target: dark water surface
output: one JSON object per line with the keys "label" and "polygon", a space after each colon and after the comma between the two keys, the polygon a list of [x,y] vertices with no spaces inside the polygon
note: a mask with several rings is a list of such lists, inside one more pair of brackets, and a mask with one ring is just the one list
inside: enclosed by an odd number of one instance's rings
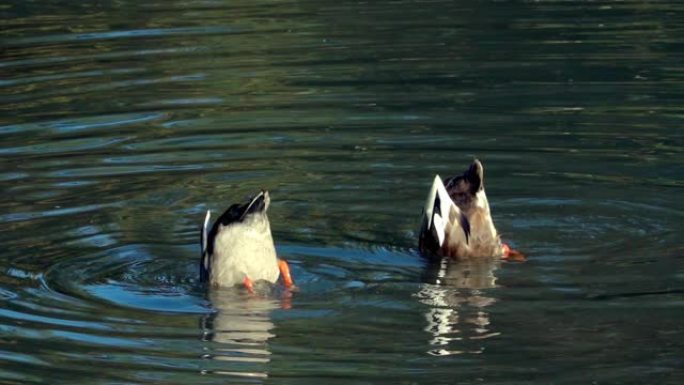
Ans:
{"label": "dark water surface", "polygon": [[[270,383],[282,384],[683,383],[684,199],[684,3],[677,1],[370,1],[10,1],[1,6],[0,147],[0,383],[177,384]],[[289,260],[302,292],[258,297],[229,291],[208,293],[198,284],[199,225],[207,208],[217,212],[261,187],[272,190],[271,220],[280,255]],[[461,172],[475,155],[485,163],[489,200],[503,238],[530,255],[527,263],[467,263],[446,265],[440,282],[415,250],[420,211],[434,173],[446,176]]]}

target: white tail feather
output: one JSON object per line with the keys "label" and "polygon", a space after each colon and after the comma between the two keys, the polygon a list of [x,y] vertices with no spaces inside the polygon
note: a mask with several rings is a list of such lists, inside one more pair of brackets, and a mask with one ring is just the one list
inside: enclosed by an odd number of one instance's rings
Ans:
{"label": "white tail feather", "polygon": [[201,241],[202,241],[201,245],[202,249],[202,253],[203,255],[206,251],[207,247],[207,242],[208,232],[207,228],[210,220],[211,215],[211,211],[207,210],[203,224],[202,229]]}
{"label": "white tail feather", "polygon": [[[456,234],[459,240],[466,241],[464,232],[459,221],[461,214],[460,209],[454,204],[447,191],[439,175],[436,175],[424,207],[424,220],[428,229],[432,228],[441,248],[443,245],[447,236],[446,232],[449,231]],[[439,197],[439,213],[434,213],[435,201]],[[455,217],[457,219],[452,221]]]}
{"label": "white tail feather", "polygon": [[446,223],[443,219],[439,214],[434,214],[433,218],[434,230],[435,233],[438,239],[439,245],[442,246],[444,242],[445,238],[445,233]]}
{"label": "white tail feather", "polygon": [[443,184],[439,176],[440,175],[436,175],[429,193],[426,200],[423,213],[424,213],[424,219],[426,222],[426,228],[430,228],[432,224],[432,220],[433,214],[434,203],[437,193],[437,191],[440,185],[443,186]]}

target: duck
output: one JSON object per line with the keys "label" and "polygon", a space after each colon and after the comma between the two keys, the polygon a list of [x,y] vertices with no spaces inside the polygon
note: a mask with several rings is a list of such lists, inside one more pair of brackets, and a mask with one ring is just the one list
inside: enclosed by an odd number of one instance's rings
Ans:
{"label": "duck", "polygon": [[439,175],[435,175],[424,206],[419,236],[419,251],[428,258],[438,260],[442,258],[462,259],[490,257],[515,260],[524,260],[524,255],[516,250],[511,249],[509,245],[502,242],[493,221],[484,185],[484,167],[478,159],[474,159],[472,163],[464,173],[442,180]]}
{"label": "duck", "polygon": [[243,202],[233,204],[209,227],[211,211],[207,210],[201,230],[200,281],[212,287],[231,287],[243,284],[253,294],[255,282],[264,281],[274,285],[281,277],[286,288],[294,289],[294,285],[287,262],[277,256],[267,212],[270,202],[269,191],[261,190]]}

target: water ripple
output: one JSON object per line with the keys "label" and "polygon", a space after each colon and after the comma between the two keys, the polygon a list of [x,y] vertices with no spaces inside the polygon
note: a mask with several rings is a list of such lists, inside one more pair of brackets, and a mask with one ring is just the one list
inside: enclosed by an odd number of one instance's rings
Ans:
{"label": "water ripple", "polygon": [[50,35],[26,37],[0,41],[0,44],[7,46],[24,46],[38,44],[43,44],[66,43],[74,41],[106,40],[128,38],[141,38],[180,35],[184,36],[193,35],[207,35],[216,34],[243,33],[249,31],[243,27],[227,26],[206,26],[204,27],[188,27],[166,28],[153,28],[134,30],[108,31],[99,32]]}

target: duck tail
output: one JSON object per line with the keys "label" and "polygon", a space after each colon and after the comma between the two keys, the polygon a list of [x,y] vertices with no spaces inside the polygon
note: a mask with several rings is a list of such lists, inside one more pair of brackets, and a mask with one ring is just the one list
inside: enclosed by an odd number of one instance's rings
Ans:
{"label": "duck tail", "polygon": [[453,202],[447,191],[441,178],[436,175],[426,201],[423,212],[423,232],[430,233],[440,249],[444,246],[447,237],[455,237],[458,239],[450,239],[449,243],[456,242],[461,242],[467,245],[469,240],[470,230],[470,225],[466,217],[461,211]]}

